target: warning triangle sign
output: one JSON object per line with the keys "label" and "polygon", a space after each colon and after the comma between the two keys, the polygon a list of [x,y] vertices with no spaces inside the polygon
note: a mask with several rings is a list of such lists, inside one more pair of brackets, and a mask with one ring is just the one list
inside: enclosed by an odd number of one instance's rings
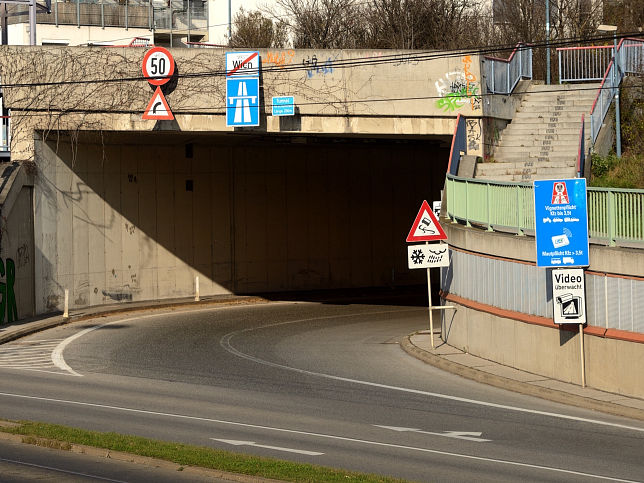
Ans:
{"label": "warning triangle sign", "polygon": [[173,120],[174,117],[162,92],[160,86],[158,86],[155,91],[152,98],[147,107],[142,117],[143,119],[150,120]]}
{"label": "warning triangle sign", "polygon": [[408,242],[431,241],[446,240],[447,236],[438,221],[433,211],[429,206],[427,201],[424,200],[410,230],[406,240]]}

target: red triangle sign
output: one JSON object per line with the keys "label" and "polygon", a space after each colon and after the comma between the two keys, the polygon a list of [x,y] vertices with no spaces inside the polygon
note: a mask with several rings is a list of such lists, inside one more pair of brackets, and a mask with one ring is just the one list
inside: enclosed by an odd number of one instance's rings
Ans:
{"label": "red triangle sign", "polygon": [[174,117],[162,92],[160,86],[158,86],[155,91],[152,98],[147,107],[142,117],[143,119],[150,120],[173,120]]}
{"label": "red triangle sign", "polygon": [[431,241],[446,240],[447,236],[445,233],[432,209],[429,207],[428,202],[424,200],[416,217],[406,240],[408,242]]}

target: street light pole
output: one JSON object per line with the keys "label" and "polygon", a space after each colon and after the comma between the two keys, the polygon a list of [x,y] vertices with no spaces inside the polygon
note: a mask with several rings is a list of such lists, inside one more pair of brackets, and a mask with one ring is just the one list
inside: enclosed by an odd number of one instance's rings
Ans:
{"label": "street light pole", "polygon": [[550,45],[549,40],[550,42],[550,11],[549,0],[546,0],[545,4],[546,12],[546,71],[547,69],[546,78],[546,84],[550,86],[551,80],[551,72]]}
{"label": "street light pole", "polygon": [[614,63],[614,79],[616,119],[616,153],[618,158],[621,158],[622,154],[621,141],[621,120],[620,111],[619,88],[619,63],[617,60],[617,45],[616,28],[614,34],[614,53],[613,57]]}

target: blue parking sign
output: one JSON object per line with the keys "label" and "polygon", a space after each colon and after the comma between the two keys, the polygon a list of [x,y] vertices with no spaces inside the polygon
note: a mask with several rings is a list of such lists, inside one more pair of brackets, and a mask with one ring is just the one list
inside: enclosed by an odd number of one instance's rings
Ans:
{"label": "blue parking sign", "polygon": [[259,126],[259,77],[230,77],[226,79],[226,126],[231,127]]}
{"label": "blue parking sign", "polygon": [[589,251],[587,205],[586,182],[585,178],[556,180],[534,180],[534,198],[536,253],[537,267],[560,267],[565,266],[580,267],[589,266]]}

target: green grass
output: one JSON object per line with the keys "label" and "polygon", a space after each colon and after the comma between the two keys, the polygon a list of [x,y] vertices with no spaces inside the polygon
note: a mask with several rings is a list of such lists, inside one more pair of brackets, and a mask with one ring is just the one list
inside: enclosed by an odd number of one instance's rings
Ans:
{"label": "green grass", "polygon": [[644,189],[644,156],[637,156],[625,154],[620,160],[613,152],[606,157],[602,157],[596,154],[591,154],[591,167],[592,175],[589,185],[596,187],[606,187],[632,189]]}
{"label": "green grass", "polygon": [[403,482],[404,480],[341,470],[308,464],[302,464],[267,458],[251,456],[209,448],[170,442],[166,442],[135,436],[98,432],[45,423],[22,421],[21,422],[0,424],[0,431],[24,436],[23,442],[61,449],[70,449],[72,444],[77,444],[123,452],[170,461],[182,466],[194,466],[253,476],[258,476],[286,481],[309,482],[343,482],[386,483]]}

